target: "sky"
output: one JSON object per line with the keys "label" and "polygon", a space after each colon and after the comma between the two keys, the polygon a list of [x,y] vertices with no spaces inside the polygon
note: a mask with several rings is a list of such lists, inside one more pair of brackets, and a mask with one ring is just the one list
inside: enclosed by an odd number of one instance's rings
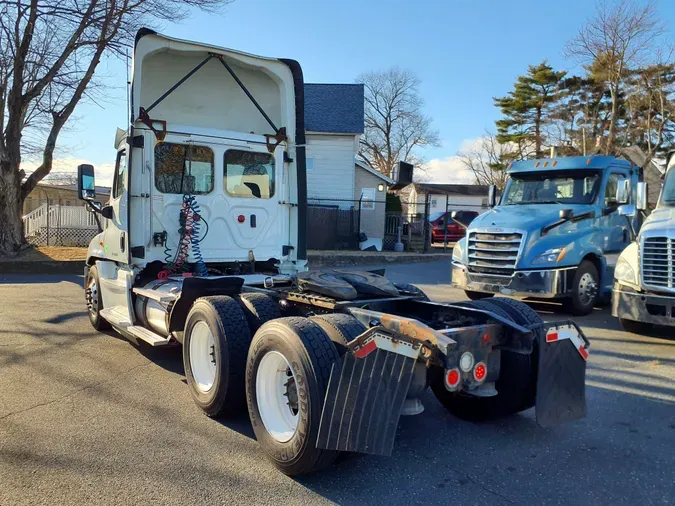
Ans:
{"label": "sky", "polygon": [[[420,92],[424,102],[424,110],[440,133],[441,146],[421,152],[429,162],[428,178],[436,182],[472,181],[455,156],[458,151],[471,145],[488,129],[492,129],[499,114],[491,98],[507,94],[518,75],[525,73],[528,65],[546,60],[557,69],[578,70],[578,65],[563,56],[563,46],[594,11],[593,0],[568,0],[561,2],[541,0],[287,0],[236,0],[217,15],[198,12],[179,24],[165,24],[160,31],[168,35],[240,50],[259,55],[291,58],[301,62],[306,83],[351,83],[363,72],[397,66],[412,70],[421,80]],[[99,73],[109,87],[106,100],[97,104],[83,102],[75,111],[76,120],[60,138],[54,171],[74,171],[78,163],[92,162],[102,176],[97,183],[108,183],[115,154],[113,144],[116,127],[127,128],[125,64],[118,60],[101,62]],[[675,22],[675,0],[657,0],[661,16],[668,26]]]}

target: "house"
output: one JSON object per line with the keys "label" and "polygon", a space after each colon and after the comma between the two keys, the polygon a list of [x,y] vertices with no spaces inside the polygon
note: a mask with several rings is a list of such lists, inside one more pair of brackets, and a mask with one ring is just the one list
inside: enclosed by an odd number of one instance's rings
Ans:
{"label": "house", "polygon": [[354,198],[360,201],[359,207],[360,211],[360,222],[359,231],[366,234],[367,239],[359,244],[362,249],[375,247],[378,251],[382,251],[385,234],[386,206],[386,196],[389,185],[395,184],[393,180],[378,171],[358,161],[355,163]]}
{"label": "house", "polygon": [[423,215],[425,211],[425,205],[428,199],[429,207],[429,215],[439,212],[459,210],[472,210],[482,213],[488,210],[488,185],[452,184],[422,183],[412,183],[401,188],[396,191],[402,203],[405,212],[411,220],[415,215]]}
{"label": "house", "polygon": [[359,140],[364,131],[364,88],[362,84],[304,84],[307,170],[307,192],[309,204],[336,205],[343,209],[353,208],[355,197],[355,160],[359,147]]}
{"label": "house", "polygon": [[[78,198],[76,185],[56,185],[43,182],[40,182],[26,198],[23,207],[23,214],[26,215],[45,204],[67,206],[82,206],[85,204]],[[110,192],[110,188],[104,187],[96,187],[96,201],[105,204],[109,200]]]}

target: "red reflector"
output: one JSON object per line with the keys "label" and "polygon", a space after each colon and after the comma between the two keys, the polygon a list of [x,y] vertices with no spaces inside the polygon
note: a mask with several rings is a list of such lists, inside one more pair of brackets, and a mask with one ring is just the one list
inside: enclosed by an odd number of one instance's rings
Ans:
{"label": "red reflector", "polygon": [[362,347],[355,352],[354,355],[358,358],[364,358],[373,351],[377,350],[376,349],[376,343],[374,339],[373,339],[367,343]]}
{"label": "red reflector", "polygon": [[460,379],[460,375],[458,370],[456,369],[451,369],[451,370],[447,372],[447,374],[446,379],[449,386],[455,386],[459,383]]}
{"label": "red reflector", "polygon": [[558,333],[556,332],[551,332],[547,334],[546,339],[547,342],[550,342],[558,340]]}
{"label": "red reflector", "polygon": [[586,361],[589,355],[588,352],[583,346],[584,345],[580,345],[578,348],[578,350],[581,355],[584,359]]}
{"label": "red reflector", "polygon": [[245,216],[243,215],[239,215],[237,219],[239,223],[244,223],[245,219]]}
{"label": "red reflector", "polygon": [[482,340],[486,343],[489,342],[490,338],[489,333],[488,335],[487,333],[482,336]]}
{"label": "red reflector", "polygon": [[485,379],[487,371],[486,365],[484,363],[480,362],[475,366],[474,371],[474,378],[478,381],[482,381]]}

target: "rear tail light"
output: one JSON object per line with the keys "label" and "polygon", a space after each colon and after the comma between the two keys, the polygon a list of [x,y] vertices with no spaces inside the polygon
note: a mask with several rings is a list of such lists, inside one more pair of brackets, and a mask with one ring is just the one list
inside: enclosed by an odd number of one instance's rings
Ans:
{"label": "rear tail light", "polygon": [[447,370],[445,376],[445,380],[446,388],[451,391],[455,390],[459,387],[461,376],[459,369],[453,368],[454,369]]}
{"label": "rear tail light", "polygon": [[483,362],[478,362],[475,366],[473,372],[473,376],[476,382],[483,382],[485,379],[487,375],[487,367],[485,363]]}

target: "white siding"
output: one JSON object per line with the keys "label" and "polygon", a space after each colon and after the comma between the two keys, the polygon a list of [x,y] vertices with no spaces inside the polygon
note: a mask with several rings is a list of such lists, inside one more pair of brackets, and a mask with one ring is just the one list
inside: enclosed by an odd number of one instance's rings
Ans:
{"label": "white siding", "polygon": [[[307,133],[306,157],[313,159],[313,167],[307,171],[308,199],[339,199],[350,200],[354,199],[355,158],[356,154],[357,138],[352,135],[323,135]],[[346,202],[341,207],[350,208],[354,203]]]}
{"label": "white siding", "polygon": [[[452,211],[457,210],[467,210],[476,211],[481,214],[489,209],[483,206],[483,202],[487,200],[487,196],[477,196],[455,195],[447,195],[448,201],[448,209]],[[430,214],[437,212],[444,212],[446,209],[446,195],[440,194],[438,195],[430,195]]]}

